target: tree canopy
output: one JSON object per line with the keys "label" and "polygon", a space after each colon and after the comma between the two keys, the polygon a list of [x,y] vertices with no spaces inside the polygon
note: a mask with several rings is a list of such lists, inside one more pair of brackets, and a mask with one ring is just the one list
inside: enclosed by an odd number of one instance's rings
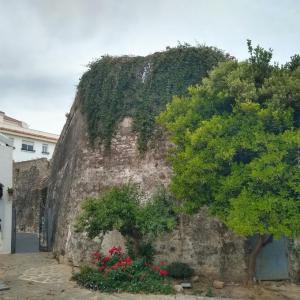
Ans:
{"label": "tree canopy", "polygon": [[236,233],[246,236],[255,234],[279,236],[283,235],[290,236],[299,234],[300,230],[300,65],[299,55],[293,56],[290,62],[283,66],[271,64],[272,50],[266,50],[258,46],[254,49],[248,40],[249,59],[242,62],[234,60],[219,63],[199,85],[190,87],[188,96],[175,97],[158,118],[158,122],[166,128],[174,145],[169,154],[174,173],[170,189],[178,199],[182,201],[182,208],[188,212],[197,212],[200,207],[206,206]]}

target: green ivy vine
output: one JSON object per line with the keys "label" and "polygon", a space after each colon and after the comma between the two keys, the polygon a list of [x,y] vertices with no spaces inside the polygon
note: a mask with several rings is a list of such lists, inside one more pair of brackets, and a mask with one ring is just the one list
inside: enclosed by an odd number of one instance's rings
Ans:
{"label": "green ivy vine", "polygon": [[86,116],[90,141],[93,146],[105,145],[105,149],[109,149],[118,124],[125,117],[133,117],[133,130],[137,133],[139,150],[143,153],[147,148],[147,143],[151,139],[155,125],[155,118],[164,108],[167,103],[171,101],[173,95],[183,95],[187,93],[187,87],[198,83],[218,62],[226,60],[226,55],[220,50],[213,47],[201,46],[193,47],[187,44],[181,45],[174,48],[168,48],[163,52],[158,52],[145,57],[137,57],[123,56],[119,57],[105,56],[89,64],[89,69],[81,78],[78,88],[78,94],[81,100],[83,112]]}

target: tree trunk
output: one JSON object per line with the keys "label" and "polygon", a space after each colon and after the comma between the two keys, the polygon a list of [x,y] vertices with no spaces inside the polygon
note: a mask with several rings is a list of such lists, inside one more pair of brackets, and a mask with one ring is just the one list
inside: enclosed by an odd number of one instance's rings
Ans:
{"label": "tree trunk", "polygon": [[179,218],[180,222],[179,231],[180,249],[180,259],[183,260],[183,253],[184,241],[183,237],[184,239],[183,226],[183,215],[181,214],[180,213]]}
{"label": "tree trunk", "polygon": [[257,239],[256,243],[249,256],[248,267],[247,285],[252,285],[254,281],[256,270],[256,259],[259,253],[264,246],[271,241],[270,237],[272,236],[268,235],[259,235]]}
{"label": "tree trunk", "polygon": [[139,257],[140,254],[141,236],[139,232],[135,230],[133,230],[130,235],[127,235],[127,240],[131,245],[133,253],[135,257]]}
{"label": "tree trunk", "polygon": [[134,253],[136,257],[139,257],[140,253],[140,241],[138,239],[134,238],[132,239],[133,249]]}

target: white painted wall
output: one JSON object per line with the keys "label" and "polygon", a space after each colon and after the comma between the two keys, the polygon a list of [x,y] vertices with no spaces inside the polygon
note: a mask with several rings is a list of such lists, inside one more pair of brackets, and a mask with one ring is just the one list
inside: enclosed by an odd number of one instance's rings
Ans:
{"label": "white painted wall", "polygon": [[8,196],[7,189],[8,187],[12,187],[12,171],[13,167],[12,154],[12,147],[7,146],[4,144],[9,143],[9,140],[5,141],[4,137],[0,136],[0,183],[4,184],[3,191],[3,196],[0,200],[0,216],[1,222],[0,245],[0,253],[11,253],[11,244],[12,222],[12,199]]}
{"label": "white painted wall", "polygon": [[[55,145],[54,143],[46,142],[40,140],[36,140],[34,139],[21,137],[9,134],[4,134],[8,137],[13,139],[13,145],[15,149],[13,151],[13,160],[16,162],[31,160],[41,158],[46,158],[49,160],[51,159],[54,151]],[[30,141],[34,143],[34,148],[35,152],[32,152],[21,150],[23,140]],[[43,154],[42,151],[42,147],[43,143],[48,145],[48,150],[49,154]]]}

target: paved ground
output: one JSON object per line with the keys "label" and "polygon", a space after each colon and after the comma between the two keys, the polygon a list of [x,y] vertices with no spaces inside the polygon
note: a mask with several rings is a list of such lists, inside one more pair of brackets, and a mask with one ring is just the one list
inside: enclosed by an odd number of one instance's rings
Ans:
{"label": "paved ground", "polygon": [[38,235],[33,233],[16,233],[16,253],[22,253],[39,252],[39,242]]}
{"label": "paved ground", "polygon": [[72,269],[68,266],[59,264],[47,253],[21,253],[12,255],[0,255],[0,279],[11,288],[6,291],[0,291],[0,300],[51,300],[55,299],[72,300],[80,299],[89,300],[142,300],[189,300],[218,299],[183,295],[173,296],[142,295],[120,294],[111,295],[94,292],[84,289],[78,287],[75,282],[70,281]]}
{"label": "paved ground", "polygon": [[[12,255],[0,255],[0,280],[11,289],[4,291],[0,291],[0,300],[52,300],[56,299],[61,300],[134,300],[185,300],[222,299],[220,298],[207,298],[198,296],[186,295],[169,296],[147,295],[118,294],[110,295],[98,292],[94,292],[78,287],[76,283],[70,280],[72,272],[72,268],[70,266],[59,264],[47,253],[20,253]],[[300,285],[284,282],[265,282],[250,289],[240,285],[226,285],[224,289],[213,289],[213,296],[227,298],[254,300],[300,300]],[[203,282],[199,282],[197,287],[196,283],[192,292],[207,290],[208,283]],[[200,292],[196,294],[204,294]]]}

